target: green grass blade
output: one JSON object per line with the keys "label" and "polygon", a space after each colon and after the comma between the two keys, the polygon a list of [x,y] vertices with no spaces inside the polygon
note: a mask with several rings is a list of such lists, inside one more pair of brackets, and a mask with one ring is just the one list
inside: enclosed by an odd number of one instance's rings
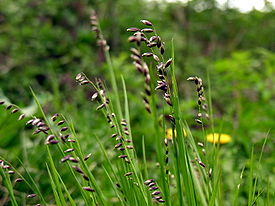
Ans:
{"label": "green grass blade", "polygon": [[248,206],[252,206],[254,194],[253,191],[253,183],[254,167],[254,147],[252,147],[251,153],[251,157],[249,163],[249,168],[250,166],[249,173],[249,180],[248,178],[249,183],[248,198]]}
{"label": "green grass blade", "polygon": [[[24,166],[24,165],[20,159],[18,159],[18,160],[23,168],[24,168],[25,173],[26,173],[29,180],[30,180],[30,184],[21,174],[20,176],[24,179],[26,184],[37,194],[38,194],[39,197],[43,205],[47,205],[47,204],[40,190],[39,186],[30,174],[28,170]],[[16,171],[19,175],[20,173]]]}
{"label": "green grass blade", "polygon": [[55,185],[56,191],[58,195],[61,205],[66,205],[66,203],[63,191],[62,190],[58,175],[58,171],[57,171],[53,161],[52,156],[50,152],[50,150],[47,144],[46,148],[47,146],[48,159],[50,164],[49,167],[49,171],[50,171],[49,175],[50,175],[52,180]]}
{"label": "green grass blade", "polygon": [[75,202],[71,196],[71,195],[68,190],[61,177],[59,174],[60,173],[57,173],[59,180],[61,183],[63,187],[68,198],[70,203],[72,206],[76,206],[76,203]]}
{"label": "green grass blade", "polygon": [[120,120],[122,117],[122,111],[120,101],[119,93],[116,80],[115,73],[113,65],[109,51],[105,50],[104,50],[107,62],[110,75],[111,80],[111,84],[115,94],[115,106],[116,110],[118,113]]}
{"label": "green grass blade", "polygon": [[49,175],[50,181],[54,196],[56,205],[58,206],[62,206],[61,201],[59,197],[55,183],[52,176],[51,171],[47,163],[46,164],[47,170]]}
{"label": "green grass blade", "polygon": [[[173,61],[171,67],[172,90],[172,96],[171,96],[173,106],[172,108],[175,120],[175,125],[177,136],[179,138],[175,138],[175,144],[177,144],[179,155],[182,160],[178,163],[182,174],[184,187],[185,191],[185,195],[189,206],[197,205],[196,194],[194,189],[194,185],[189,158],[188,152],[184,141],[183,128],[183,124],[180,115],[179,99],[178,94],[178,90],[176,78],[175,73],[175,66],[174,62],[175,62],[174,48],[173,39],[172,41],[172,56],[171,54]],[[180,200],[180,205],[183,205],[183,197],[184,196],[180,195],[181,199]]]}
{"label": "green grass blade", "polygon": [[15,197],[12,183],[11,182],[9,174],[6,173],[2,167],[1,165],[0,168],[0,174],[2,177],[3,184],[5,185],[8,191],[10,199],[12,206],[18,206],[18,204]]}

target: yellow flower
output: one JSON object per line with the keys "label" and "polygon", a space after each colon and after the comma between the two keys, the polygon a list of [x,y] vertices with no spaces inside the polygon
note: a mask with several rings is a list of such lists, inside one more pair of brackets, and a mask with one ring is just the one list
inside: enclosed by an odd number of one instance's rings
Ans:
{"label": "yellow flower", "polygon": [[208,142],[215,143],[225,144],[231,142],[232,138],[231,136],[227,134],[211,133],[212,134],[208,134],[207,137],[206,136]]}
{"label": "yellow flower", "polygon": [[[173,133],[172,128],[167,128],[166,131],[166,137],[168,140],[172,140],[173,138]],[[183,129],[183,133],[186,138],[187,134],[185,130],[186,129]],[[176,131],[175,129],[174,133],[175,131],[175,138],[177,136]]]}

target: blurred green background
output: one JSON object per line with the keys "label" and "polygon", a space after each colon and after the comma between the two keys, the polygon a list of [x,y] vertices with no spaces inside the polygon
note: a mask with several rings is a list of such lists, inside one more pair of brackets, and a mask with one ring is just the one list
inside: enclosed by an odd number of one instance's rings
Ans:
{"label": "blurred green background", "polygon": [[[275,113],[275,13],[272,5],[266,1],[264,11],[253,10],[245,13],[227,6],[221,7],[213,0],[194,0],[186,3],[158,1],[132,0],[62,0],[58,1],[54,0],[0,0],[0,99],[5,99],[24,108],[28,114],[39,115],[29,88],[32,87],[38,96],[47,114],[62,113],[74,122],[85,152],[92,152],[96,161],[92,161],[91,166],[95,173],[102,174],[101,163],[102,155],[97,150],[93,134],[98,135],[104,143],[108,141],[109,131],[103,117],[95,112],[96,105],[90,102],[92,92],[89,88],[78,87],[74,79],[77,73],[84,72],[91,78],[102,77],[110,87],[109,76],[102,51],[96,46],[95,36],[91,31],[89,19],[92,9],[96,10],[105,37],[108,41],[117,77],[124,76],[128,90],[132,129],[137,148],[141,148],[141,137],[145,136],[147,149],[154,160],[154,141],[147,132],[152,126],[141,100],[140,92],[143,87],[143,80],[136,72],[130,58],[127,28],[133,26],[141,26],[139,19],[147,19],[153,22],[161,37],[166,42],[167,58],[171,52],[171,38],[175,44],[175,58],[177,77],[182,101],[181,105],[184,116],[197,139],[203,138],[200,130],[195,126],[194,119],[197,110],[195,89],[186,79],[190,76],[196,75],[203,78],[207,94],[210,82],[216,130],[232,135],[233,142],[222,147],[224,173],[225,191],[234,191],[232,179],[237,178],[250,155],[251,147],[255,144],[255,153],[259,154],[265,137],[269,133],[268,141],[263,155],[262,166],[257,168],[262,176],[269,176],[271,182],[275,182],[275,168],[274,164],[275,152],[274,139]],[[32,130],[16,120],[16,116],[10,116],[6,110],[0,108],[0,154],[23,170],[17,159],[20,158],[25,166],[29,169],[50,199],[49,181],[45,177],[46,173],[44,161],[45,155],[44,136],[31,136]],[[110,184],[101,181],[101,185]],[[64,171],[65,180],[68,174]],[[274,183],[271,187],[275,191]],[[122,88],[120,81],[118,86]],[[230,199],[229,195],[224,199]]]}

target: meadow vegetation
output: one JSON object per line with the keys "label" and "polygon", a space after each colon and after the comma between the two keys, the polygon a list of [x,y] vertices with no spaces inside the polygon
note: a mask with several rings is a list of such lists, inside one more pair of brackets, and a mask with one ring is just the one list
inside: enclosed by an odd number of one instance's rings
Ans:
{"label": "meadow vegetation", "polygon": [[200,205],[204,206],[259,205],[273,206],[275,201],[274,133],[275,101],[275,65],[274,42],[275,21],[273,7],[267,3],[265,12],[255,11],[243,13],[231,8],[218,8],[214,0],[193,0],[186,4],[139,1],[78,1],[41,1],[19,0],[15,2],[3,0],[0,4],[0,62],[0,205],[154,205]]}

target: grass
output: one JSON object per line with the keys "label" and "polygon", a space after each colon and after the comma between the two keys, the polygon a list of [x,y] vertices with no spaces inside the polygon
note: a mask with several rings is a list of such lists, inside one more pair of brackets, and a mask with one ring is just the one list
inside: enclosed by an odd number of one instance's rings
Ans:
{"label": "grass", "polygon": [[[97,33],[98,43],[102,48],[106,57],[111,83],[111,87],[107,89],[106,83],[99,79],[92,81],[83,73],[76,75],[76,81],[94,92],[93,98],[97,113],[101,113],[106,120],[103,124],[111,137],[100,136],[93,134],[91,140],[96,146],[91,153],[98,153],[98,159],[86,155],[82,148],[86,145],[79,136],[82,132],[77,130],[78,126],[77,122],[69,120],[61,114],[56,114],[49,118],[36,95],[39,91],[31,90],[39,111],[40,118],[33,116],[28,117],[27,125],[31,125],[35,132],[43,138],[45,153],[42,153],[46,170],[43,179],[50,185],[51,191],[46,197],[32,175],[26,167],[25,177],[16,170],[2,157],[0,170],[2,181],[8,195],[5,205],[23,205],[23,201],[18,194],[17,184],[26,184],[29,192],[25,194],[28,204],[45,205],[143,205],[154,205],[158,204],[171,205],[211,205],[271,205],[275,195],[270,188],[270,181],[256,171],[256,166],[259,166],[268,140],[267,134],[258,161],[255,157],[253,148],[251,152],[251,157],[247,164],[243,163],[238,180],[233,182],[235,190],[229,194],[224,188],[223,178],[227,178],[223,174],[222,147],[221,143],[213,144],[206,142],[206,124],[210,127],[212,131],[221,133],[221,129],[215,125],[211,96],[210,75],[208,75],[208,93],[204,91],[202,80],[197,77],[190,77],[195,83],[198,97],[197,116],[194,121],[200,129],[201,139],[195,137],[185,118],[185,112],[181,107],[181,102],[176,74],[175,59],[178,58],[174,52],[174,41],[170,45],[172,54],[165,54],[164,44],[150,21],[141,21],[148,29],[142,30],[130,27],[129,31],[134,33],[128,39],[135,45],[131,50],[131,57],[136,68],[144,80],[144,88],[140,87],[139,90],[143,90],[144,110],[148,111],[148,124],[152,121],[152,128],[138,140],[133,138],[133,133],[131,113],[129,98],[129,92],[124,78],[127,74],[117,77],[117,71],[112,62],[108,47],[101,32],[96,15],[91,16],[92,29]],[[22,111],[19,107],[3,102],[9,115],[13,117]],[[149,134],[153,140],[153,152],[147,150],[146,138]],[[172,128],[172,139],[165,138],[166,128]],[[21,177],[25,181],[13,183],[15,175]],[[232,200],[223,201],[227,195],[232,195]],[[137,150],[136,145],[141,145],[141,152]],[[67,176],[63,176],[65,169]]]}

